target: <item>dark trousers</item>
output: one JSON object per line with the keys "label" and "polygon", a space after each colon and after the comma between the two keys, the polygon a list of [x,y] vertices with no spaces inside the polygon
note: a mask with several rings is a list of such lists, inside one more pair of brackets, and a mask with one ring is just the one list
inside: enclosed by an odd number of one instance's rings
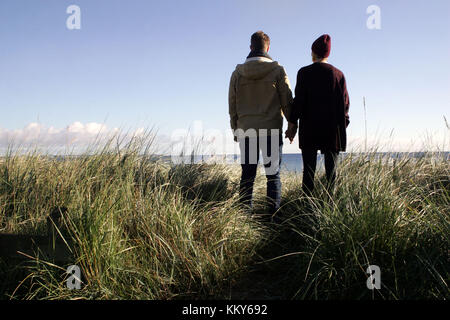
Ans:
{"label": "dark trousers", "polygon": [[[314,177],[316,169],[317,159],[317,149],[302,149],[303,167],[303,183],[302,187],[304,191],[309,197],[314,189]],[[332,151],[325,151],[324,156],[325,168],[327,180],[327,189],[330,194],[334,186],[336,175],[336,165],[338,156],[338,152]]]}
{"label": "dark trousers", "polygon": [[281,200],[281,189],[280,170],[282,154],[282,147],[283,143],[281,135],[272,136],[257,138],[252,138],[246,137],[240,140],[241,160],[242,174],[240,184],[240,198],[242,203],[252,207],[253,189],[255,179],[257,172],[257,166],[260,151],[262,152],[267,181],[267,197],[269,201],[269,209],[272,213],[279,209]]}

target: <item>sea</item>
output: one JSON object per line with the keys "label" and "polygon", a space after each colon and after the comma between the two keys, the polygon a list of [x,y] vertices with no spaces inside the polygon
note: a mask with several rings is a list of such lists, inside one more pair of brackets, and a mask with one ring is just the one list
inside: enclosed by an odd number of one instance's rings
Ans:
{"label": "sea", "polygon": [[[393,162],[396,160],[404,158],[419,159],[425,157],[431,157],[434,159],[443,159],[450,162],[450,152],[380,152],[372,153],[340,153],[338,161],[350,156],[357,157],[366,155],[367,157],[381,159],[385,161]],[[195,155],[193,156],[177,156],[179,157],[162,156],[163,160],[170,161],[175,164],[212,163],[236,165],[240,164],[240,155],[217,155],[213,156],[209,155]],[[300,173],[303,171],[303,161],[301,153],[287,153],[282,155],[281,170],[285,172]],[[318,171],[324,170],[324,159],[322,154],[318,153],[317,168]],[[262,168],[261,156],[259,164]]]}

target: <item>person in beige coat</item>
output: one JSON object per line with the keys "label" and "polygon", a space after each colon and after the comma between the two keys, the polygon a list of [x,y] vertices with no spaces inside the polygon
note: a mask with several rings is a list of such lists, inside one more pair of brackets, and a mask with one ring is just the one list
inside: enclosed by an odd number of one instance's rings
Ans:
{"label": "person in beige coat", "polygon": [[[243,64],[238,64],[231,77],[229,89],[229,107],[230,123],[234,136],[240,147],[242,172],[240,184],[240,201],[251,209],[254,180],[255,180],[260,150],[262,154],[267,180],[267,197],[269,201],[269,210],[271,215],[280,208],[281,194],[280,167],[283,141],[282,137],[283,117],[289,119],[293,98],[288,77],[284,68],[270,57],[268,53],[270,46],[270,38],[263,31],[257,31],[251,37],[250,53]],[[296,125],[290,123],[289,128]]]}

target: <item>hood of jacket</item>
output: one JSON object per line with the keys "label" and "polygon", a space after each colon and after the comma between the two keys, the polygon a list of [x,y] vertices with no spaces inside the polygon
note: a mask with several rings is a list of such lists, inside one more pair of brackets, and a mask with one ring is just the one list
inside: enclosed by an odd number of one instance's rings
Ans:
{"label": "hood of jacket", "polygon": [[246,63],[237,65],[236,70],[241,76],[248,79],[255,80],[262,79],[279,66],[278,61],[269,62],[261,61],[255,60],[257,61],[247,61]]}

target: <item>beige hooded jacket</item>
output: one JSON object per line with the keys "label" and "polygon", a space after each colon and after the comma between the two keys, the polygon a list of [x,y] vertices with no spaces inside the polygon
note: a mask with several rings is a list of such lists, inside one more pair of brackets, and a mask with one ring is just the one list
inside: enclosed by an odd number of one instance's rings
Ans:
{"label": "beige hooded jacket", "polygon": [[258,132],[261,129],[268,129],[270,135],[270,129],[279,129],[281,133],[283,123],[282,114],[288,119],[291,111],[291,106],[293,100],[289,80],[284,68],[275,61],[262,57],[254,57],[246,60],[244,64],[237,65],[236,70],[232,73],[229,90],[229,106],[230,122],[232,130],[241,129],[246,132],[249,129],[254,129]]}

